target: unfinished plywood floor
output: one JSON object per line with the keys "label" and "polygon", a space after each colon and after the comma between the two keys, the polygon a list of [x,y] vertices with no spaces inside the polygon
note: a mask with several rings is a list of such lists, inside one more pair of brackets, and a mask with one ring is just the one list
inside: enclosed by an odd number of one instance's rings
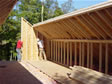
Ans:
{"label": "unfinished plywood floor", "polygon": [[30,73],[20,64],[17,62],[5,62],[7,61],[3,62],[0,61],[0,84],[43,84]]}
{"label": "unfinished plywood floor", "polygon": [[64,84],[82,84],[82,83],[78,81],[74,81],[70,79],[67,77],[67,73],[68,73],[72,70],[69,69],[54,63],[49,61],[26,61],[35,67],[48,75],[57,81]]}

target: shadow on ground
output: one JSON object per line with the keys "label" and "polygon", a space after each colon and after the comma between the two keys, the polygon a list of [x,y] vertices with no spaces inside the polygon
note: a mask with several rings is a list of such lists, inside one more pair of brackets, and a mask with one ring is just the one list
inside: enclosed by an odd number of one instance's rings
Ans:
{"label": "shadow on ground", "polygon": [[69,78],[64,76],[60,76],[60,75],[56,73],[54,77],[57,82],[58,80],[59,84],[63,83],[64,84],[85,84],[83,83],[82,82],[77,80],[73,80]]}
{"label": "shadow on ground", "polygon": [[4,61],[0,61],[0,84],[43,84],[37,79],[29,72],[20,64],[17,62],[12,62]]}

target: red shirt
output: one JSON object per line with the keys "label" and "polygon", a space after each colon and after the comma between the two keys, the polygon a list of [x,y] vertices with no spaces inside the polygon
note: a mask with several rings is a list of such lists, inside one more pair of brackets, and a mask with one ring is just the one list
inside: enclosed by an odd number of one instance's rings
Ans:
{"label": "red shirt", "polygon": [[23,43],[21,40],[18,40],[16,48],[21,48]]}

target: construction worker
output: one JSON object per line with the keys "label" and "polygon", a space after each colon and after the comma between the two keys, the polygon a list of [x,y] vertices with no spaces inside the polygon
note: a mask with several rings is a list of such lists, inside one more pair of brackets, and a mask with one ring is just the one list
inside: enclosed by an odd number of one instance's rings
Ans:
{"label": "construction worker", "polygon": [[39,55],[41,60],[47,60],[46,57],[45,51],[44,50],[43,41],[39,39],[37,39],[37,43],[39,48]]}
{"label": "construction worker", "polygon": [[17,54],[17,61],[21,61],[21,48],[23,44],[23,43],[20,38],[17,42],[16,50]]}

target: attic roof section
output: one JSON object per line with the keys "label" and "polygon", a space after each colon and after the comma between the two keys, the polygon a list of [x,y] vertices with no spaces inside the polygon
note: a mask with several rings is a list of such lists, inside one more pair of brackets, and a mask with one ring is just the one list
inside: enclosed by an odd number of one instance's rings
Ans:
{"label": "attic roof section", "polygon": [[111,34],[112,30],[112,1],[108,1],[97,5],[75,11],[74,12],[59,16],[55,18],[50,19],[46,21],[38,23],[33,25],[34,29],[37,30],[47,38],[52,39],[87,39],[91,40],[95,39],[104,40],[108,40],[112,39],[112,32]]}
{"label": "attic roof section", "polygon": [[98,4],[91,6],[87,8],[83,8],[72,12],[67,14],[66,14],[53,18],[50,19],[39,23],[33,25],[33,27],[37,27],[42,25],[54,22],[64,19],[70,18],[71,17],[80,15],[86,13],[92,12],[98,10],[99,10],[112,6],[112,0],[111,0],[109,1],[108,1]]}

